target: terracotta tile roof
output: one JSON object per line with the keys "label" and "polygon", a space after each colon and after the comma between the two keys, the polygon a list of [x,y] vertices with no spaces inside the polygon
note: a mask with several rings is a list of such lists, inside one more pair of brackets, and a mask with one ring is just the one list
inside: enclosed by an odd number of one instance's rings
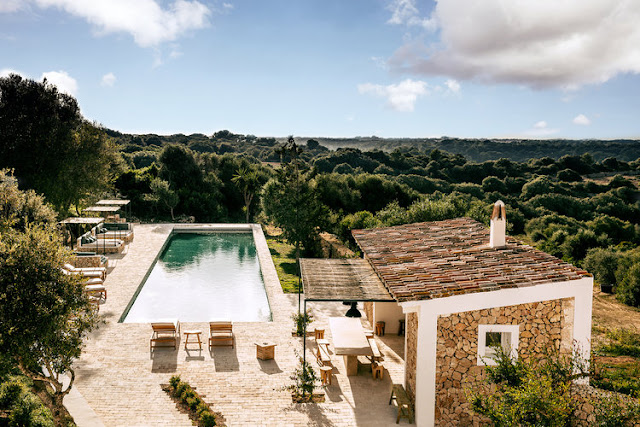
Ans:
{"label": "terracotta tile roof", "polygon": [[592,276],[585,271],[508,236],[505,248],[490,248],[489,243],[489,228],[467,217],[444,221],[417,223],[391,227],[351,231],[363,252],[396,300],[400,301],[429,299],[462,294],[580,279]]}

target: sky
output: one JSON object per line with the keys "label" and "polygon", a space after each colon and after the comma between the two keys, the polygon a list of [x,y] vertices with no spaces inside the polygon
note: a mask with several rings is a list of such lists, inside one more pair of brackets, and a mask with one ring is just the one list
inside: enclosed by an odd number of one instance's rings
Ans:
{"label": "sky", "polygon": [[595,139],[640,138],[640,0],[134,0],[0,0],[0,77],[12,73],[47,82],[76,97],[84,117],[111,129],[129,133],[185,134],[198,133],[210,134],[223,129],[256,136],[379,137],[553,138]]}

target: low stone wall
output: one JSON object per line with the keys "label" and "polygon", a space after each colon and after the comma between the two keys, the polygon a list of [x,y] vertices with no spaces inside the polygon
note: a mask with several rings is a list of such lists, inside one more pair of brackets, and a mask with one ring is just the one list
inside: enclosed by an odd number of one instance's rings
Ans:
{"label": "low stone wall", "polygon": [[483,324],[520,325],[520,335],[518,351],[520,357],[527,359],[533,356],[542,356],[546,350],[559,345],[561,352],[570,351],[572,343],[573,305],[572,300],[564,299],[457,313],[446,316],[441,316],[438,320],[438,329],[436,367],[436,397],[435,420],[437,426],[480,425],[479,417],[474,415],[464,393],[464,387],[483,379],[484,367],[477,365],[478,325]]}
{"label": "low stone wall", "polygon": [[69,259],[69,263],[75,267],[79,268],[92,267],[102,267],[106,266],[101,262],[101,255],[95,255],[93,256],[74,256]]}
{"label": "low stone wall", "polygon": [[406,338],[405,372],[405,388],[411,400],[415,403],[416,379],[417,353],[418,319],[418,315],[415,313],[408,313],[406,319],[407,323],[405,328]]}
{"label": "low stone wall", "polygon": [[[571,389],[573,401],[576,406],[574,413],[576,420],[575,425],[582,427],[587,427],[595,425],[595,402],[608,398],[615,398],[619,399],[623,402],[628,403],[634,402],[638,403],[638,399],[635,399],[629,396],[614,392],[594,388],[588,385],[578,384],[574,384]],[[640,425],[638,422],[636,425]]]}

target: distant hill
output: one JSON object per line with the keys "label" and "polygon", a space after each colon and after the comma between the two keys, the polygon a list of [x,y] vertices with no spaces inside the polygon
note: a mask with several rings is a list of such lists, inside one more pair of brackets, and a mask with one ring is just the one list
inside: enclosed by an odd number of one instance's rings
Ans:
{"label": "distant hill", "polygon": [[[640,141],[623,139],[613,140],[563,140],[491,139],[431,138],[383,138],[371,137],[337,138],[309,137],[296,137],[298,143],[303,146],[311,140],[305,157],[312,158],[326,153],[327,149],[354,148],[364,151],[380,150],[390,152],[396,150],[429,153],[435,149],[464,156],[468,161],[481,162],[503,158],[522,162],[530,159],[547,157],[558,159],[565,155],[578,156],[589,153],[596,162],[612,157],[628,162],[640,158]],[[167,144],[177,144],[184,145],[197,152],[248,154],[262,161],[278,161],[279,157],[274,150],[276,146],[285,141],[287,137],[258,137],[254,135],[235,134],[225,130],[217,132],[210,136],[199,134],[185,135],[181,134],[167,135],[145,134],[138,135],[126,134],[111,130],[106,131],[124,151],[132,153],[139,151],[156,150]]]}

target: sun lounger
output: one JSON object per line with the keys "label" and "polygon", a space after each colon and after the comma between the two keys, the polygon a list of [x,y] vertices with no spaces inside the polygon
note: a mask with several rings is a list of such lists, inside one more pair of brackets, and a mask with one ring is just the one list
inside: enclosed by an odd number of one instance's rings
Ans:
{"label": "sun lounger", "polygon": [[72,273],[76,274],[80,274],[86,277],[98,277],[104,280],[106,277],[106,268],[102,267],[87,267],[81,268],[75,267],[68,263],[63,265],[64,269]]}
{"label": "sun lounger", "polygon": [[320,366],[332,365],[332,364],[328,348],[329,341],[325,339],[316,339],[317,346],[317,350],[316,357],[318,362]]}
{"label": "sun lounger", "polygon": [[121,253],[124,248],[124,243],[122,240],[114,239],[101,239],[99,240],[92,236],[86,234],[78,238],[76,250],[81,251],[91,251],[99,253]]}
{"label": "sun lounger", "polygon": [[104,285],[98,284],[92,284],[90,285],[85,285],[84,289],[87,294],[94,296],[96,296],[96,295],[100,298],[104,299],[105,302],[107,298],[107,291]]}
{"label": "sun lounger", "polygon": [[151,323],[153,331],[150,341],[150,350],[159,343],[172,342],[175,350],[177,348],[180,330],[180,325],[178,320],[167,320],[167,321]]}
{"label": "sun lounger", "polygon": [[125,223],[116,223],[108,224],[99,224],[91,229],[91,234],[99,240],[104,239],[113,239],[122,240],[126,243],[133,241],[134,233],[131,224]]}
{"label": "sun lounger", "polygon": [[[234,336],[232,328],[232,322],[229,320],[222,321],[211,321],[210,324],[209,348],[215,345],[231,345],[232,349],[234,346]],[[231,343],[229,344],[217,344],[220,342],[225,343]]]}

